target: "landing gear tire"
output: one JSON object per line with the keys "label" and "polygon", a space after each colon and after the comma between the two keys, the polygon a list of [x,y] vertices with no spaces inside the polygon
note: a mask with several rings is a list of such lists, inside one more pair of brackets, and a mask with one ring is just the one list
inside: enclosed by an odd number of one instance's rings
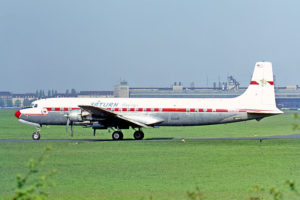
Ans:
{"label": "landing gear tire", "polygon": [[115,140],[122,140],[123,138],[123,133],[120,131],[115,131],[112,135],[112,139]]}
{"label": "landing gear tire", "polygon": [[135,130],[134,135],[135,140],[142,140],[144,137],[144,133],[141,131],[136,131]]}
{"label": "landing gear tire", "polygon": [[32,135],[32,139],[35,140],[39,140],[40,138],[40,133],[38,132],[34,132]]}

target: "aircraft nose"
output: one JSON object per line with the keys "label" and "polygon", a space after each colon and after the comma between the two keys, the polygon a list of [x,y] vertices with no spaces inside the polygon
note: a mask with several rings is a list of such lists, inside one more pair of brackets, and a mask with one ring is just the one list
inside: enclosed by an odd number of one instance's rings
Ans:
{"label": "aircraft nose", "polygon": [[15,112],[15,117],[17,117],[19,119],[21,115],[21,114],[20,110],[19,110]]}

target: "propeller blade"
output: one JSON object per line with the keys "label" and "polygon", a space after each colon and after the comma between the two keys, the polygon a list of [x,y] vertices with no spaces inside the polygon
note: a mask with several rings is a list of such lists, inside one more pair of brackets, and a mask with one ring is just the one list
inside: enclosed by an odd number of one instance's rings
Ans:
{"label": "propeller blade", "polygon": [[74,128],[73,127],[73,123],[71,123],[71,136],[73,137]]}
{"label": "propeller blade", "polygon": [[68,132],[68,128],[70,124],[70,120],[71,119],[67,118],[66,130],[66,134]]}

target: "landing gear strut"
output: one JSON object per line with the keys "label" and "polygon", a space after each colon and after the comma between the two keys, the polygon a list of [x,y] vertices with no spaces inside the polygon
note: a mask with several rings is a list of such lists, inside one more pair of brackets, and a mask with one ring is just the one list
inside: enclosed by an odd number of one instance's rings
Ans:
{"label": "landing gear strut", "polygon": [[114,140],[122,140],[123,138],[123,133],[120,131],[115,131],[114,133],[113,131],[112,138]]}
{"label": "landing gear strut", "polygon": [[32,139],[35,140],[39,140],[40,139],[40,135],[39,131],[37,131],[32,134]]}

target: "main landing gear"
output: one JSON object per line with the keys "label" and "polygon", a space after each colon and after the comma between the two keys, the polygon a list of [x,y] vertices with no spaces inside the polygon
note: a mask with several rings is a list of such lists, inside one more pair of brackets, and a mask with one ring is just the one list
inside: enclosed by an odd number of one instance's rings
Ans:
{"label": "main landing gear", "polygon": [[140,130],[136,131],[134,133],[134,138],[137,140],[142,140],[144,137],[144,133]]}
{"label": "main landing gear", "polygon": [[[123,140],[123,133],[119,130],[115,131],[114,131],[112,135],[112,139],[115,140]],[[144,138],[144,134],[143,131],[139,130],[137,131],[135,131],[133,135],[135,140],[142,140]]]}
{"label": "main landing gear", "polygon": [[114,131],[112,135],[112,139],[115,140],[122,140],[123,138],[123,133],[120,131]]}

